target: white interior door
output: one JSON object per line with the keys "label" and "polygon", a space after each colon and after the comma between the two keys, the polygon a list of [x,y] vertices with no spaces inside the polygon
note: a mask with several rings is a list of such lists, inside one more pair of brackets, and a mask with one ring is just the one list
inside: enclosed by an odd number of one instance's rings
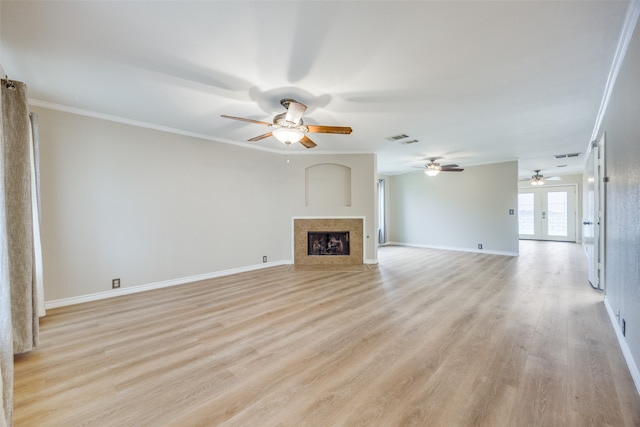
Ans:
{"label": "white interior door", "polygon": [[519,235],[521,239],[549,240],[558,241],[576,241],[576,186],[554,186],[542,188],[520,189],[518,201],[519,217]]}
{"label": "white interior door", "polygon": [[584,186],[583,219],[582,225],[583,227],[583,246],[587,259],[587,266],[588,280],[594,287],[598,287],[597,269],[596,236],[596,229],[597,199],[598,195],[597,188],[597,173],[598,151],[597,146],[591,148],[585,169]]}
{"label": "white interior door", "polygon": [[605,167],[605,134],[603,134],[596,144],[591,146],[585,169],[583,215],[582,225],[583,229],[583,246],[587,258],[588,270],[588,279],[592,286],[604,290],[605,288],[604,274],[605,262],[605,248],[604,244],[605,232],[604,222],[605,208],[605,178],[606,174]]}

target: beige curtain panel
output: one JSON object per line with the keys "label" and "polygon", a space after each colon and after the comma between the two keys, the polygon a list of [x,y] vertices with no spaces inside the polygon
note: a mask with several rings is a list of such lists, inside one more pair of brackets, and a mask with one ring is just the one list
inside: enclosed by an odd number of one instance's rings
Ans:
{"label": "beige curtain panel", "polygon": [[2,407],[0,424],[12,425],[13,385],[13,355],[30,351],[37,347],[39,332],[38,323],[39,299],[37,290],[41,278],[38,272],[40,268],[35,266],[42,257],[34,250],[39,243],[39,232],[34,233],[34,221],[37,226],[38,199],[36,162],[37,156],[37,146],[33,144],[33,131],[28,110],[26,88],[23,83],[2,80],[2,119],[1,123],[2,145],[0,153],[0,253],[0,369],[2,376]]}

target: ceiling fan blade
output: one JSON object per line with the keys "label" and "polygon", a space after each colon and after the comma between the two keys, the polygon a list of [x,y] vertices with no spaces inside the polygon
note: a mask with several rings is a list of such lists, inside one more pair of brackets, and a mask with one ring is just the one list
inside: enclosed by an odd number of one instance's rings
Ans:
{"label": "ceiling fan blade", "polygon": [[329,126],[307,125],[306,126],[309,132],[314,133],[323,133],[344,134],[349,134],[353,131],[351,127]]}
{"label": "ceiling fan blade", "polygon": [[306,111],[307,107],[306,105],[296,102],[291,101],[288,105],[287,114],[286,112],[285,120],[292,123],[299,124],[305,111]]}
{"label": "ceiling fan blade", "polygon": [[441,168],[457,168],[460,166],[456,164],[449,164],[447,165],[442,165]]}
{"label": "ceiling fan blade", "polygon": [[308,149],[316,147],[317,144],[315,143],[311,140],[305,135],[300,141],[301,144]]}
{"label": "ceiling fan blade", "polygon": [[443,172],[461,172],[465,170],[461,168],[460,168],[441,168],[440,171]]}
{"label": "ceiling fan blade", "polygon": [[252,138],[250,139],[247,140],[253,142],[272,136],[272,132],[269,132]]}
{"label": "ceiling fan blade", "polygon": [[272,124],[267,122],[259,121],[251,119],[238,117],[226,115],[221,115],[221,117],[229,119],[237,120],[246,122],[251,123],[253,123],[268,126],[272,126]]}

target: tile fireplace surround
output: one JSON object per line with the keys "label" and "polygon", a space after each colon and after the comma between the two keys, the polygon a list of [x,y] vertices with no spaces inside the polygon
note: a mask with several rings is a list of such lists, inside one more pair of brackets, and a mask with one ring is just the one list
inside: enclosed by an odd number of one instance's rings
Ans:
{"label": "tile fireplace surround", "polygon": [[[294,265],[363,265],[363,236],[364,222],[363,218],[293,218],[293,224],[294,246]],[[341,232],[348,231],[350,235],[350,255],[340,256],[312,256],[308,255],[308,244],[307,239],[309,231],[324,232]]]}

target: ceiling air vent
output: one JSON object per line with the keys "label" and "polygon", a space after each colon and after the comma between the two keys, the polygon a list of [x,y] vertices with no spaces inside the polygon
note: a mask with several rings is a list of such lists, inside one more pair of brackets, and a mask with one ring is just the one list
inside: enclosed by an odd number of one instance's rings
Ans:
{"label": "ceiling air vent", "polygon": [[580,153],[569,153],[567,154],[562,154],[553,156],[557,159],[561,159],[568,158],[578,157]]}
{"label": "ceiling air vent", "polygon": [[403,141],[400,143],[404,144],[411,144],[419,142],[417,139],[411,139],[413,140]]}
{"label": "ceiling air vent", "polygon": [[396,141],[401,139],[408,138],[409,136],[405,134],[402,134],[393,136],[385,138],[390,141]]}

